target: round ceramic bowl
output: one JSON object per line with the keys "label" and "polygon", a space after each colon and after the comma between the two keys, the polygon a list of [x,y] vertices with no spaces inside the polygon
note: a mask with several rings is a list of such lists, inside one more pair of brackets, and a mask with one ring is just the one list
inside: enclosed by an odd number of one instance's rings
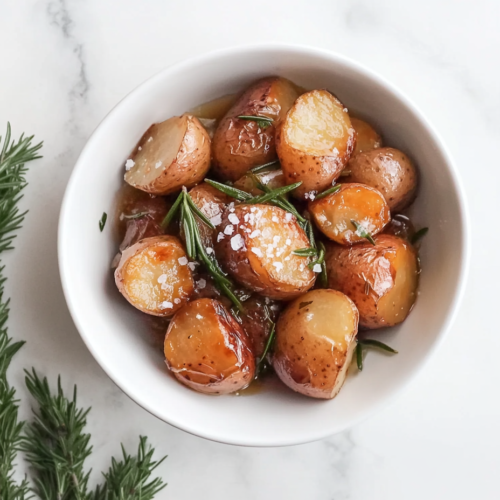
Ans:
{"label": "round ceramic bowl", "polygon": [[[451,325],[463,293],[468,257],[467,221],[464,195],[454,166],[446,149],[432,127],[411,102],[388,82],[345,57],[314,48],[268,44],[224,50],[203,55],[169,67],[134,90],[113,109],[94,132],[81,154],[67,188],[60,217],[59,236],[59,258],[61,278],[68,306],[79,332],[94,357],[115,383],[142,407],[166,422],[195,435],[226,443],[251,446],[273,446],[297,444],[319,439],[347,429],[371,414],[394,398],[422,368]],[[331,402],[303,397],[280,385],[249,396],[210,396],[197,393],[180,384],[169,375],[161,353],[148,342],[148,325],[115,289],[110,263],[117,249],[111,225],[116,195],[123,181],[123,165],[133,147],[149,125],[180,114],[199,104],[242,89],[255,80],[268,75],[281,75],[308,89],[327,88],[336,94],[346,106],[374,124],[382,133],[386,143],[407,152],[417,164],[420,172],[419,195],[412,209],[417,225],[431,228],[420,247],[422,268],[419,297],[411,314],[402,325],[376,335],[398,350],[399,354],[391,357],[371,351],[363,372],[350,374],[339,395]],[[102,234],[97,226],[103,212],[107,212],[111,219]]]}

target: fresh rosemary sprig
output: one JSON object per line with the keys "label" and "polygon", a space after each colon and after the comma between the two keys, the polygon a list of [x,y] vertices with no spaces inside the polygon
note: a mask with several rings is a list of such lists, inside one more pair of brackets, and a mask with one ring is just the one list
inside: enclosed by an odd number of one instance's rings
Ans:
{"label": "fresh rosemary sprig", "polygon": [[337,192],[341,189],[342,185],[341,184],[337,184],[332,187],[316,195],[314,199],[316,200],[321,199],[329,195]]}
{"label": "fresh rosemary sprig", "polygon": [[216,229],[207,217],[200,211],[191,198],[185,187],[184,187],[162,223],[162,227],[166,228],[180,209],[180,220],[181,226],[184,232],[186,244],[186,252],[189,257],[194,260],[199,259],[204,263],[207,269],[214,279],[216,286],[230,299],[233,304],[239,311],[243,311],[243,306],[241,302],[232,290],[233,284],[226,276],[213,256],[209,256],[202,242],[198,226],[195,219],[195,215],[205,224],[212,229]]}
{"label": "fresh rosemary sprig", "polygon": [[254,167],[248,171],[252,173],[256,173],[260,172],[265,169],[271,167],[275,167],[279,168],[279,160],[274,160],[274,161],[261,165]]}
{"label": "fresh rosemary sprig", "polygon": [[132,214],[123,214],[122,217],[123,219],[128,220],[132,220],[137,219],[150,215],[150,212],[146,211],[142,211],[144,212],[140,212]]}
{"label": "fresh rosemary sprig", "polygon": [[411,243],[414,245],[415,244],[422,238],[426,235],[429,229],[428,227],[424,227],[417,231],[415,233],[411,239]]}
{"label": "fresh rosemary sprig", "polygon": [[99,226],[100,232],[102,232],[106,224],[107,218],[107,213],[105,212],[103,212],[102,216],[99,222]]}
{"label": "fresh rosemary sprig", "polygon": [[358,339],[356,347],[356,361],[358,370],[363,371],[363,349],[371,347],[378,348],[387,352],[394,354],[399,353],[397,351],[386,344],[374,339]]}
{"label": "fresh rosemary sprig", "polygon": [[256,122],[258,126],[262,129],[264,129],[268,127],[273,124],[273,119],[266,117],[261,116],[245,115],[241,115],[236,118],[238,118],[244,120]]}
{"label": "fresh rosemary sprig", "polygon": [[370,232],[365,229],[362,225],[353,219],[351,219],[351,223],[352,223],[356,230],[356,234],[361,237],[367,239],[371,244],[375,246],[375,242]]}
{"label": "fresh rosemary sprig", "polygon": [[305,257],[316,257],[318,254],[318,250],[315,248],[309,247],[307,248],[303,248],[295,250],[292,253],[298,256]]}

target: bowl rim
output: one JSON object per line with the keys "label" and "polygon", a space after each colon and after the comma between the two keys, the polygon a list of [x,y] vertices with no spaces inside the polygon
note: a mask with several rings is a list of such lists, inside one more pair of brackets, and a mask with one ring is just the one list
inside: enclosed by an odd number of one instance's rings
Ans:
{"label": "bowl rim", "polygon": [[[111,380],[132,400],[149,413],[172,426],[196,436],[220,443],[240,446],[261,447],[296,445],[316,441],[346,430],[369,418],[377,412],[394,402],[422,372],[444,341],[456,318],[465,293],[470,264],[470,219],[465,190],[457,168],[447,147],[434,127],[411,99],[396,86],[374,71],[346,56],[334,51],[307,45],[275,42],[262,42],[260,43],[237,45],[226,48],[210,51],[171,64],[150,77],[126,94],[103,118],[91,133],[76,162],[66,187],[61,206],[58,225],[58,258],[59,270],[64,296],[73,321],[88,350]],[[400,386],[388,396],[373,404],[369,410],[335,430],[319,430],[311,429],[309,433],[304,433],[297,439],[285,439],[271,443],[245,438],[229,438],[187,426],[183,423],[159,414],[148,402],[142,400],[140,394],[132,394],[112,372],[104,358],[95,350],[80,321],[77,304],[71,291],[71,285],[65,265],[64,252],[64,229],[67,224],[66,215],[77,185],[77,173],[84,161],[88,151],[92,149],[102,127],[124,102],[134,94],[143,91],[168,75],[212,60],[237,55],[244,56],[257,51],[264,53],[280,51],[304,55],[319,56],[348,67],[385,88],[408,109],[423,126],[437,146],[446,164],[456,192],[462,232],[461,245],[462,255],[457,285],[450,303],[449,312],[428,351],[413,371]]]}

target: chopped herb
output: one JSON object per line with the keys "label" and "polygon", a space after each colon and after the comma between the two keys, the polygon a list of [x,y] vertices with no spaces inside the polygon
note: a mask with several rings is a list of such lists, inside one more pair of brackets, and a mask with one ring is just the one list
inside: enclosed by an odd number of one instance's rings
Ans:
{"label": "chopped herb", "polygon": [[262,129],[264,129],[268,127],[273,124],[273,119],[266,117],[260,116],[242,115],[241,115],[236,118],[238,118],[244,120],[256,122],[258,126]]}
{"label": "chopped herb", "polygon": [[305,302],[301,302],[299,305],[299,310],[313,303],[313,301],[309,301]]}
{"label": "chopped herb", "polygon": [[423,227],[425,228],[422,228],[415,233],[411,239],[411,243],[414,244],[418,242],[422,237],[426,235],[429,229],[428,227]]}
{"label": "chopped herb", "polygon": [[324,288],[328,288],[328,280],[326,264],[324,261],[321,265],[322,269],[320,276],[320,282],[322,287]]}
{"label": "chopped herb", "polygon": [[105,212],[103,212],[101,219],[99,222],[99,226],[100,232],[102,232],[105,226],[107,219],[107,213]]}
{"label": "chopped herb", "polygon": [[320,193],[315,196],[315,200],[321,199],[329,195],[337,192],[341,189],[342,185],[340,184],[336,184],[336,185]]}
{"label": "chopped herb", "polygon": [[352,223],[356,230],[356,234],[361,237],[367,239],[371,244],[375,246],[375,242],[372,236],[362,225],[355,221],[355,220],[351,219],[351,223]]}

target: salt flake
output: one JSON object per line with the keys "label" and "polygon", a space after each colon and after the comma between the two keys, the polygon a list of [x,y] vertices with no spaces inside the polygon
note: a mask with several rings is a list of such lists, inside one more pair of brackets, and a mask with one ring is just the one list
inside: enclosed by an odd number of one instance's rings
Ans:
{"label": "salt flake", "polygon": [[128,159],[125,164],[125,167],[127,171],[134,167],[135,163],[134,160],[130,159]]}
{"label": "salt flake", "polygon": [[279,271],[282,269],[283,269],[283,264],[280,262],[273,262],[273,266],[275,266],[278,272]]}
{"label": "salt flake", "polygon": [[254,230],[250,235],[250,238],[254,238],[260,235],[261,233],[262,232],[258,229]]}
{"label": "salt flake", "polygon": [[232,225],[227,225],[225,229],[224,230],[224,234],[229,235],[233,234],[234,230],[234,226]]}
{"label": "salt flake", "polygon": [[315,264],[313,268],[313,272],[317,273],[321,273],[322,269],[322,266],[319,264]]}
{"label": "salt flake", "polygon": [[183,257],[178,258],[178,263],[182,266],[186,265],[188,264],[188,260],[187,257],[183,256]]}
{"label": "salt flake", "polygon": [[157,169],[161,167],[162,165],[162,161],[158,161],[155,165],[156,170]]}
{"label": "salt flake", "polygon": [[215,226],[217,226],[221,224],[222,223],[222,219],[221,214],[219,214],[215,216],[211,218],[210,217],[210,222]]}
{"label": "salt flake", "polygon": [[239,224],[240,221],[238,217],[234,213],[230,213],[228,217],[228,220],[233,224]]}
{"label": "salt flake", "polygon": [[173,304],[171,302],[167,301],[163,301],[160,305],[160,309],[171,309],[173,308]]}
{"label": "salt flake", "polygon": [[263,257],[263,256],[262,252],[260,248],[252,247],[251,251],[257,255],[259,257]]}
{"label": "salt flake", "polygon": [[236,251],[240,249],[244,246],[244,241],[241,235],[239,234],[237,234],[231,238],[231,245],[232,249]]}
{"label": "salt flake", "polygon": [[197,282],[197,285],[199,289],[204,289],[206,286],[206,280],[202,278]]}

